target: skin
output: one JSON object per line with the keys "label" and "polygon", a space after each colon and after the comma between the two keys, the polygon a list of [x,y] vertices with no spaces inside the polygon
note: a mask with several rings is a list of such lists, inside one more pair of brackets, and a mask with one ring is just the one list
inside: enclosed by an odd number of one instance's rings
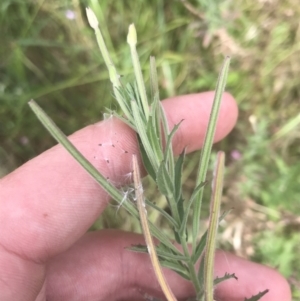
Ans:
{"label": "skin", "polygon": [[[104,230],[96,232],[86,233],[89,228],[108,204],[109,199],[107,195],[61,146],[57,145],[30,161],[0,180],[0,218],[1,222],[0,241],[0,300],[11,301],[53,301],[67,300],[72,301],[83,300],[87,301],[114,300],[143,300],[146,294],[158,297],[162,297],[147,255],[130,252],[124,248],[133,244],[144,243],[143,237],[137,234],[113,230]],[[133,131],[120,121],[110,118],[103,122],[89,126],[71,135],[70,139],[85,156],[111,181],[119,185],[129,180],[122,176],[131,172],[131,154],[138,154],[136,137]],[[215,262],[215,275],[222,276],[226,272],[235,273],[239,279],[225,281],[215,288],[215,299],[221,301],[239,301],[267,288],[271,290],[261,301],[291,301],[290,289],[285,279],[273,269],[243,259],[218,250]],[[174,138],[173,144],[174,150],[178,155],[186,145],[189,152],[199,149],[202,145],[213,97],[212,92],[170,98],[163,103],[171,127],[182,119],[184,120]],[[224,94],[215,140],[219,141],[231,131],[237,119],[237,106],[231,95]],[[182,300],[193,295],[193,288],[190,284],[171,271],[165,270],[167,280],[178,299]],[[139,158],[141,171],[145,174],[143,169]]]}

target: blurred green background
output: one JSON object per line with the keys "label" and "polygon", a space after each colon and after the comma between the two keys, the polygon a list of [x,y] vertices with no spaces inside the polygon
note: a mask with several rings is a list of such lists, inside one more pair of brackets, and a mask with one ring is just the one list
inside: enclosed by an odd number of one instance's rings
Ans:
{"label": "blurred green background", "polygon": [[[240,112],[238,124],[226,140],[218,144],[215,149],[224,149],[227,154],[227,173],[225,182],[224,207],[235,208],[221,227],[220,246],[240,255],[277,268],[288,280],[292,287],[295,301],[300,298],[300,152],[300,6],[298,0],[231,0],[195,0],[185,1],[141,0],[115,1],[101,0],[101,8],[97,0],[81,1],[1,0],[0,9],[0,175],[4,175],[53,145],[53,141],[26,104],[33,97],[56,122],[65,133],[69,134],[102,118],[105,108],[116,109],[106,68],[97,48],[93,31],[89,28],[85,15],[85,7],[90,6],[96,13],[115,63],[120,73],[128,78],[132,78],[132,68],[126,39],[128,24],[135,22],[139,38],[138,49],[146,79],[149,56],[154,55],[157,60],[161,98],[214,89],[220,67],[225,55],[230,55],[232,60],[227,89],[238,101]],[[118,227],[122,224],[124,229],[136,229],[123,213],[118,217],[123,219],[121,224],[112,210],[108,210],[105,216],[94,227]],[[188,191],[193,184],[194,168],[198,153],[190,156],[187,166],[185,186]]]}

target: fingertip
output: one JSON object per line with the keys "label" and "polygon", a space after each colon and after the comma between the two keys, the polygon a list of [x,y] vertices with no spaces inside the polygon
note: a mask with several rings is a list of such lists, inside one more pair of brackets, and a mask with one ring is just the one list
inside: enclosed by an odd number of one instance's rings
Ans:
{"label": "fingertip", "polygon": [[[211,91],[209,92],[205,92],[174,97],[163,101],[163,106],[165,110],[169,124],[170,129],[183,120],[179,128],[174,137],[173,142],[174,150],[178,155],[186,146],[189,153],[201,148],[203,144],[214,98],[215,92]],[[225,92],[221,102],[219,114],[214,141],[216,142],[221,140],[230,133],[236,123],[238,115],[238,109],[236,101],[231,94]]]}
{"label": "fingertip", "polygon": [[269,267],[249,261],[229,253],[221,251],[216,252],[215,271],[215,276],[220,277],[224,276],[226,272],[230,274],[234,273],[238,279],[228,279],[216,286],[215,296],[216,300],[225,301],[242,301],[267,289],[270,291],[260,300],[265,301],[291,301],[291,291],[287,281],[279,272]]}

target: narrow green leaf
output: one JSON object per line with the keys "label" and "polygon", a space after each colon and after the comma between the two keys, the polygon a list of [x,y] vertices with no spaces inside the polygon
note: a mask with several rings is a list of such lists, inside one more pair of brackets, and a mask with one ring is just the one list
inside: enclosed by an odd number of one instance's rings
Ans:
{"label": "narrow green leaf", "polygon": [[179,199],[182,198],[182,174],[183,164],[185,157],[186,148],[184,148],[182,152],[178,158],[175,165],[174,183],[175,191],[175,200],[178,202]]}
{"label": "narrow green leaf", "polygon": [[[130,101],[129,98],[127,90],[122,86],[117,86],[119,87],[115,87],[115,91],[117,91],[118,95],[118,99],[116,93],[113,94],[114,97],[117,101],[121,109],[123,116],[125,116],[127,120],[126,123],[129,123],[131,127],[135,128],[135,126],[132,114],[131,113]],[[121,118],[125,119],[124,117]]]}
{"label": "narrow green leaf", "polygon": [[156,128],[155,127],[155,121],[154,121],[156,117],[155,114],[154,115],[150,115],[149,118],[147,125],[146,133],[150,143],[152,146],[153,151],[158,159],[158,161],[161,161],[163,158],[163,154],[160,141],[159,140],[159,133],[158,133]]}
{"label": "narrow green leaf", "polygon": [[[209,231],[205,231],[197,245],[196,250],[196,251],[193,256],[193,260],[194,264],[195,264],[203,253],[205,248],[206,243],[207,233]],[[231,210],[230,210],[223,212],[219,219],[219,224],[222,221]],[[199,280],[201,278],[200,276]]]}
{"label": "narrow green leaf", "polygon": [[181,195],[177,201],[177,209],[179,216],[180,221],[182,222],[182,221],[184,217],[185,212],[184,207],[184,200],[182,196]]}
{"label": "narrow green leaf", "polygon": [[136,129],[134,125],[127,119],[126,118],[126,117],[120,115],[116,112],[108,110],[108,112],[111,112],[109,113],[123,122],[135,131],[136,131]]}
{"label": "narrow green leaf", "polygon": [[152,55],[150,58],[150,78],[151,98],[152,102],[150,103],[151,113],[156,118],[153,118],[153,126],[156,130],[158,139],[160,144],[160,149],[163,150],[163,139],[168,136],[169,132],[167,130],[164,135],[161,131],[165,128],[161,126],[162,119],[161,110],[161,105],[160,100],[158,83],[156,65],[155,59]]}
{"label": "narrow green leaf", "polygon": [[139,110],[137,103],[135,101],[131,101],[131,106],[133,114],[135,120],[136,128],[142,143],[143,147],[152,166],[153,170],[157,170],[158,168],[159,162],[154,153],[151,145],[148,139],[146,132],[146,125],[145,125],[141,116]]}
{"label": "narrow green leaf", "polygon": [[[159,113],[156,115],[158,116],[162,119],[158,121],[159,125],[159,128],[163,128],[162,129],[162,131],[160,133],[160,139],[162,143],[165,141],[166,137],[168,137],[170,136],[170,132],[167,119],[165,114],[164,109],[161,103],[159,103],[159,109],[158,107]],[[168,164],[168,168],[170,173],[170,176],[173,180],[174,178],[174,170],[175,172],[174,165],[175,167],[174,159],[173,148],[171,147],[166,147],[165,150],[165,152],[167,152],[166,156]],[[162,123],[162,127],[161,127],[160,122]]]}
{"label": "narrow green leaf", "polygon": [[214,262],[216,243],[216,238],[218,226],[219,214],[222,194],[223,184],[224,170],[225,156],[224,152],[218,152],[217,157],[216,167],[214,173],[212,188],[212,192],[211,207],[210,212],[209,223],[207,235],[204,259],[204,269],[205,301],[213,301],[213,297],[214,285],[213,281],[214,269]]}
{"label": "narrow green leaf", "polygon": [[[99,172],[76,148],[69,140],[65,135],[38,105],[33,99],[29,103],[30,108],[31,108],[41,122],[54,138],[59,142],[90,175],[109,193],[109,195],[117,201],[120,202],[122,201],[123,197],[119,190],[115,187],[102,175]],[[132,215],[138,217],[136,209],[133,205],[128,202],[124,206],[128,210],[129,210]]]}
{"label": "narrow green leaf", "polygon": [[175,239],[175,241],[179,244],[181,244],[181,236],[180,238],[179,233],[178,231],[174,226],[173,231]]}
{"label": "narrow green leaf", "polygon": [[171,225],[173,227],[176,229],[178,229],[178,223],[167,213],[168,212],[159,207],[155,205],[155,204],[148,200],[146,200],[146,204],[153,208],[159,212],[160,212],[161,216],[165,217],[166,219]]}
{"label": "narrow green leaf", "polygon": [[180,220],[177,208],[177,205],[174,199],[174,188],[172,180],[166,167],[166,162],[162,161],[158,169],[157,173],[156,182],[159,190],[166,198],[170,207],[171,212],[172,216],[179,225],[180,221]]}
{"label": "narrow green leaf", "polygon": [[169,238],[164,232],[159,229],[154,225],[150,222],[149,223],[149,224],[152,235],[160,241],[160,245],[163,245],[169,249],[172,250],[173,254],[181,255],[179,254],[181,254],[179,250],[176,247],[173,242],[171,242]]}
{"label": "narrow green leaf", "polygon": [[175,125],[170,133],[167,137],[167,141],[165,149],[165,153],[164,160],[168,161],[170,159],[169,154],[170,154],[169,151],[172,147],[172,140],[181,123],[183,122],[183,118],[179,123]]}
{"label": "narrow green leaf", "polygon": [[[161,265],[163,266],[171,269],[177,273],[181,276],[190,281],[188,269],[186,265],[182,263],[182,262],[190,260],[188,259],[190,258],[183,256],[185,255],[176,255],[172,254],[172,250],[168,249],[168,251],[162,250],[161,249],[162,245],[161,244],[156,247],[156,251],[158,256],[160,260]],[[135,245],[128,248],[128,249],[135,252],[148,253],[148,251],[147,246],[143,245]]]}
{"label": "narrow green leaf", "polygon": [[162,260],[161,263],[162,266],[172,270],[178,274],[185,279],[190,281],[189,273],[186,267],[182,265],[178,264],[181,262],[177,262],[177,263],[173,261]]}
{"label": "narrow green leaf", "polygon": [[154,103],[157,107],[159,105],[160,101],[159,91],[157,73],[155,57],[151,55],[150,60],[150,80],[151,96],[152,102],[150,103],[151,107]]}
{"label": "narrow green leaf", "polygon": [[[126,123],[129,123],[131,127],[135,129],[135,125],[133,116],[131,110],[131,100],[134,99],[132,94],[131,96],[131,90],[132,88],[130,84],[127,84],[125,87],[122,85],[119,86],[114,89],[118,91],[119,98],[118,100],[115,94],[113,94],[114,97],[117,101],[121,109],[122,114],[122,118],[127,120]],[[124,117],[125,115],[125,119]]]}
{"label": "narrow green leaf", "polygon": [[159,191],[168,198],[173,198],[174,187],[173,184],[172,179],[171,179],[166,167],[166,162],[164,161],[162,161],[158,169],[157,174],[156,182],[158,187]]}
{"label": "narrow green leaf", "polygon": [[[174,157],[172,147],[172,141],[173,137],[178,129],[180,125],[183,120],[182,120],[177,124],[175,125],[170,133],[166,136],[166,132],[163,133],[164,137],[167,137],[167,140],[164,152],[164,161],[166,162],[165,166],[167,171],[168,171],[168,176],[171,180],[173,183],[175,176],[175,170]],[[164,118],[165,118],[163,110],[160,110],[160,114],[163,114]],[[175,198],[174,192],[174,188],[172,192],[172,197]],[[165,130],[168,131],[168,128],[163,127],[165,132]]]}
{"label": "narrow green leaf", "polygon": [[[208,127],[206,132],[204,144],[202,149],[200,158],[198,176],[197,175],[196,185],[205,181],[211,152],[217,121],[221,102],[226,83],[230,61],[230,57],[226,57],[219,76],[217,83],[213,104],[211,111]],[[193,234],[192,253],[196,252],[195,251],[198,236],[200,229],[200,216],[202,203],[203,191],[204,190],[200,190],[196,200],[195,205],[193,209]]]}
{"label": "narrow green leaf", "polygon": [[134,100],[137,103],[139,110],[140,115],[143,120],[144,124],[146,125],[148,121],[147,116],[146,116],[143,108],[143,104],[140,96],[137,84],[136,80],[132,86],[134,95],[134,98],[130,100]]}
{"label": "narrow green leaf", "polygon": [[[205,278],[204,273],[205,275],[205,271],[204,266],[205,268],[204,262],[204,258],[205,260],[204,256],[202,256],[200,262],[198,270],[198,280],[201,285],[202,293],[202,297],[204,294],[205,288],[204,281],[205,283]],[[206,244],[206,239],[207,235],[206,233],[205,241],[204,241]],[[204,247],[205,249],[205,244]],[[200,298],[199,299],[200,301]],[[202,298],[201,299],[202,301]]]}
{"label": "narrow green leaf", "polygon": [[[189,258],[183,255],[177,255],[172,253],[170,249],[167,250],[169,251],[164,251],[160,249],[160,245],[159,244],[156,248],[157,255],[161,258],[163,259],[170,260],[185,261],[189,260]],[[143,245],[134,245],[128,248],[129,249],[136,252],[148,253],[147,246]]]}
{"label": "narrow green leaf", "polygon": [[189,254],[183,254],[182,251],[177,250],[176,252],[175,252],[167,246],[163,244],[159,244],[156,248],[160,250],[160,252],[168,253],[171,257],[170,258],[171,260],[174,255],[177,256],[181,257],[181,259],[183,262],[187,262],[191,259],[190,258]]}
{"label": "narrow green leaf", "polygon": [[155,182],[156,180],[156,172],[153,167],[148,157],[142,142],[140,137],[141,136],[137,135],[138,145],[139,143],[139,148],[141,155],[144,166],[147,172],[152,178]]}
{"label": "narrow green leaf", "polygon": [[190,211],[190,209],[196,197],[196,196],[200,189],[202,189],[206,183],[200,183],[194,190],[194,191],[192,195],[187,203],[183,218],[182,219],[180,230],[179,229],[180,235],[184,235],[186,232],[186,227]]}

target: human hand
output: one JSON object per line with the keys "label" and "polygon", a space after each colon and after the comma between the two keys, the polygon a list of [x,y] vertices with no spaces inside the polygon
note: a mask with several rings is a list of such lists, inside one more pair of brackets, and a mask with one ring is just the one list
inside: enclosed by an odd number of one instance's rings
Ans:
{"label": "human hand", "polygon": [[[133,244],[143,244],[144,240],[141,235],[114,230],[105,230],[85,233],[108,204],[109,198],[104,191],[78,164],[61,146],[57,145],[0,180],[0,218],[1,222],[0,241],[0,301],[60,301],[143,300],[145,294],[163,297],[156,280],[147,254],[132,253],[125,248]],[[135,133],[123,123],[118,120],[110,118],[105,121],[85,128],[72,135],[70,139],[89,161],[112,182],[120,184],[126,180],[124,175],[131,171],[131,154],[139,154]],[[284,278],[272,269],[242,259],[219,250],[216,254],[215,275],[223,276],[225,272],[237,274],[238,281],[232,279],[225,281],[216,287],[215,298],[219,301],[238,301],[269,288],[270,292],[261,301],[291,301],[290,289]],[[175,136],[173,145],[175,153],[179,154],[186,145],[189,152],[201,148],[213,98],[212,92],[178,97],[163,102],[171,129],[180,119],[185,119]],[[237,107],[231,96],[225,93],[222,103],[215,141],[220,140],[230,132],[237,120]],[[182,279],[172,271],[164,270],[170,286],[177,298],[181,300],[193,295],[193,289],[190,283]]]}

